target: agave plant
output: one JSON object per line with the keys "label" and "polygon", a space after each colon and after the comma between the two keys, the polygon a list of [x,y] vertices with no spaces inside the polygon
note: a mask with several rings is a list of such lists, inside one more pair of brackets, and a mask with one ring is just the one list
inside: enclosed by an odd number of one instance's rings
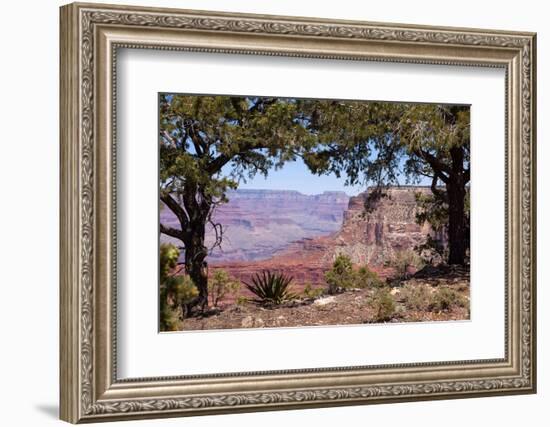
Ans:
{"label": "agave plant", "polygon": [[296,298],[296,295],[290,291],[290,285],[293,279],[293,277],[286,276],[282,273],[277,272],[273,273],[265,270],[260,273],[258,273],[251,279],[252,283],[244,283],[248,290],[250,290],[257,298],[253,299],[252,301],[259,304],[269,305],[270,304],[278,305],[286,301]]}

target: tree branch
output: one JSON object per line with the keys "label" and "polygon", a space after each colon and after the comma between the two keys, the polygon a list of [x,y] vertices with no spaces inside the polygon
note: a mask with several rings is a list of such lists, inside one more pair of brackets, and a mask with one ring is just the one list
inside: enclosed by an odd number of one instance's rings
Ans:
{"label": "tree branch", "polygon": [[180,240],[183,238],[183,232],[174,228],[170,227],[168,227],[160,223],[160,232],[168,236],[173,237]]}
{"label": "tree branch", "polygon": [[420,149],[416,149],[414,153],[428,162],[434,171],[435,175],[445,183],[447,183],[449,179],[444,173],[450,174],[451,170],[447,165],[442,162],[429,152]]}
{"label": "tree branch", "polygon": [[161,193],[160,198],[163,203],[171,210],[178,219],[182,228],[182,233],[185,228],[187,228],[188,220],[187,215],[185,211],[180,205],[170,194],[166,193]]}
{"label": "tree branch", "polygon": [[164,130],[160,132],[161,137],[169,143],[172,148],[177,148],[177,145],[173,138],[172,138],[166,130]]}

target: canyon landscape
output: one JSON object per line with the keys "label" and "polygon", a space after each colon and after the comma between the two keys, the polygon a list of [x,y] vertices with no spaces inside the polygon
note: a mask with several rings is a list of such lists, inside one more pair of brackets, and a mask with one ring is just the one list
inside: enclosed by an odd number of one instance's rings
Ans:
{"label": "canyon landscape", "polygon": [[[277,310],[260,308],[245,301],[255,296],[245,286],[223,296],[208,316],[185,319],[185,330],[203,329],[296,326],[315,326],[331,324],[364,323],[375,321],[377,313],[369,311],[369,300],[373,293],[373,289],[362,289],[360,284],[353,291],[329,296],[325,295],[327,273],[339,256],[347,257],[355,267],[365,265],[382,281],[391,281],[396,269],[387,262],[402,253],[412,254],[429,237],[445,245],[444,233],[434,231],[427,223],[419,224],[417,220],[418,207],[416,199],[417,195],[430,193],[430,187],[415,186],[387,187],[382,198],[373,202],[366,212],[368,191],[349,198],[344,192],[326,192],[316,195],[306,195],[293,191],[253,190],[238,190],[230,193],[233,197],[215,214],[215,221],[223,222],[227,238],[211,256],[208,266],[210,277],[220,270],[239,283],[247,283],[260,272],[267,271],[282,272],[292,279],[292,291],[300,297],[281,305]],[[469,271],[459,268],[434,268],[430,274],[412,262],[407,267],[407,277],[394,284],[391,294],[403,314],[393,316],[393,321],[448,320],[468,317],[466,303],[469,298]],[[411,298],[411,287],[426,295],[452,287],[460,304],[450,311],[406,310],[406,299],[398,299],[404,295]],[[174,274],[184,274],[184,263],[174,269]],[[214,239],[212,229],[206,240],[211,243]],[[172,219],[165,213],[162,219],[169,224]],[[258,212],[259,207],[267,212],[265,217]],[[235,242],[243,242],[241,247],[235,246]]]}
{"label": "canyon landscape", "polygon": [[160,128],[159,219],[159,330],[163,332],[193,330],[296,327],[380,323],[466,320],[470,318],[469,221],[469,106],[428,104],[401,104],[384,102],[168,94],[159,97]]}

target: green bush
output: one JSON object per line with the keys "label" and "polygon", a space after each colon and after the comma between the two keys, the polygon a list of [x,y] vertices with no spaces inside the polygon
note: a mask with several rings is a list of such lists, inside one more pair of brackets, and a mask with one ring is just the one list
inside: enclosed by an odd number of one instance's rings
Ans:
{"label": "green bush", "polygon": [[370,299],[370,304],[373,309],[375,313],[375,320],[379,322],[388,321],[395,315],[396,311],[396,304],[394,299],[390,292],[388,288],[378,288]]}
{"label": "green bush", "polygon": [[314,288],[311,283],[306,283],[306,284],[303,291],[303,296],[306,298],[316,298],[320,296],[325,292],[322,288]]}
{"label": "green bush", "polygon": [[238,296],[235,301],[236,304],[240,306],[246,304],[248,302],[248,298],[247,298],[244,296]]}
{"label": "green bush", "polygon": [[422,285],[417,285],[407,284],[400,289],[400,295],[402,298],[405,305],[408,309],[423,311],[427,311],[432,303],[432,295],[430,291],[426,286]]}
{"label": "green bush", "polygon": [[375,288],[384,286],[384,282],[381,280],[376,272],[370,270],[367,266],[362,266],[364,267],[360,267],[356,273],[355,287],[360,288],[366,288],[375,287]]}
{"label": "green bush", "polygon": [[406,279],[409,275],[409,268],[412,267],[417,270],[421,269],[424,265],[424,261],[422,259],[418,254],[411,250],[404,250],[400,251],[396,251],[393,257],[387,264],[394,269],[395,273],[394,277],[399,280]]}
{"label": "green bush", "polygon": [[161,331],[170,331],[177,330],[178,320],[180,316],[185,317],[187,313],[186,305],[194,299],[199,293],[197,288],[193,282],[188,276],[176,275],[171,274],[172,270],[176,267],[179,256],[179,251],[173,244],[161,244],[159,257],[160,277],[160,327]]}
{"label": "green bush", "polygon": [[332,269],[325,273],[325,279],[328,285],[328,293],[333,294],[346,289],[354,288],[356,278],[353,270],[353,266],[350,257],[341,253],[336,258],[333,264]]}
{"label": "green bush", "polygon": [[252,301],[258,304],[267,305],[278,305],[282,303],[296,298],[295,294],[291,292],[290,287],[293,278],[286,276],[282,273],[277,272],[273,273],[269,271],[261,271],[251,278],[252,283],[244,283],[248,290],[256,296]]}
{"label": "green bush", "polygon": [[350,257],[341,253],[336,258],[333,264],[332,269],[325,273],[325,279],[328,285],[327,293],[334,294],[344,290],[356,288],[378,287],[383,286],[383,283],[375,272],[371,271],[367,266],[364,266],[355,271]]}
{"label": "green bush", "polygon": [[186,276],[172,276],[171,279],[173,282],[173,287],[176,300],[179,305],[184,305],[190,303],[199,293],[198,289],[195,285],[192,280],[189,276],[185,275]]}
{"label": "green bush", "polygon": [[214,271],[214,272],[208,283],[208,290],[210,298],[211,298],[212,306],[217,307],[219,302],[227,295],[235,295],[238,291],[241,285],[238,281],[232,279],[226,271],[222,269],[218,269]]}
{"label": "green bush", "polygon": [[441,287],[433,294],[431,303],[429,308],[433,311],[448,311],[454,306],[462,307],[466,307],[468,303],[466,299],[456,291],[448,287]]}

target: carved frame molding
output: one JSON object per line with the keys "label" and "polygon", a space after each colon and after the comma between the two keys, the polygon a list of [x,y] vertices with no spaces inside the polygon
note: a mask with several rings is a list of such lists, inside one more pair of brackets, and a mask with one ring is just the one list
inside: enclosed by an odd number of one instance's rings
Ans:
{"label": "carved frame molding", "polygon": [[[535,297],[535,34],[313,19],[84,4],[72,4],[61,8],[61,352],[61,419],[74,422],[200,414],[489,395],[504,393],[533,393],[536,387]],[[113,173],[117,163],[113,150],[115,127],[116,49],[122,47],[254,54],[459,65],[506,67],[507,76],[507,212],[507,304],[506,357],[502,360],[457,362],[391,366],[320,369],[172,378],[155,378],[120,381],[116,379],[116,291],[116,260],[113,256],[116,245]]]}

